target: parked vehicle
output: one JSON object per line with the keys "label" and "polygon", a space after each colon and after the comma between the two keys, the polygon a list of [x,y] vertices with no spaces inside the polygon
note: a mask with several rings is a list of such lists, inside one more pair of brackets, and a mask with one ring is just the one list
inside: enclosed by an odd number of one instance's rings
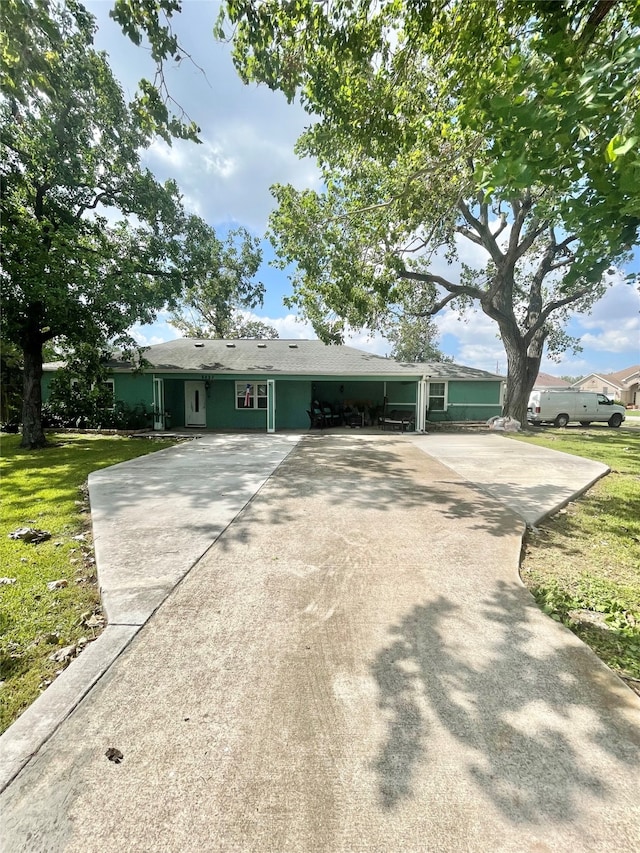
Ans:
{"label": "parked vehicle", "polygon": [[534,390],[531,394],[528,405],[528,421],[533,424],[552,423],[558,427],[563,427],[572,421],[577,421],[583,426],[588,426],[593,422],[604,422],[615,428],[619,427],[625,419],[625,407],[616,404],[603,394],[594,392],[574,391]]}

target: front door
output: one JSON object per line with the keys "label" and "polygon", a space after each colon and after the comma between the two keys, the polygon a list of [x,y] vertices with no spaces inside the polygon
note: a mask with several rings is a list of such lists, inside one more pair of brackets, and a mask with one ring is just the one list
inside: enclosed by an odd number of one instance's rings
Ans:
{"label": "front door", "polygon": [[185,381],[185,426],[202,427],[206,427],[206,392],[205,383],[200,381]]}

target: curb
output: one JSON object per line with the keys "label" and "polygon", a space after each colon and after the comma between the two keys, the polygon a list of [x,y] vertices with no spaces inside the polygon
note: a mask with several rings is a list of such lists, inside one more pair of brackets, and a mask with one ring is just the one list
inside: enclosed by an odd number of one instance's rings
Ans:
{"label": "curb", "polygon": [[142,626],[108,625],[97,639],[85,647],[81,655],[73,660],[67,668],[21,715],[0,737],[0,794],[9,785],[29,760],[42,746],[59,726],[71,713],[127,647]]}

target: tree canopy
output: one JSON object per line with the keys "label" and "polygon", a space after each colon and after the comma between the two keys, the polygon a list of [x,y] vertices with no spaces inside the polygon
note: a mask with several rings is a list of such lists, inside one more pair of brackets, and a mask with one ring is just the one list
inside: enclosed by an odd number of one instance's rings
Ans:
{"label": "tree canopy", "polygon": [[112,343],[134,343],[126,332],[135,322],[152,323],[158,310],[175,301],[186,276],[201,274],[202,253],[194,251],[204,225],[194,217],[185,217],[177,187],[171,180],[162,186],[140,163],[140,151],[149,145],[153,136],[127,104],[104,56],[92,48],[93,20],[78,4],[70,3],[67,8],[11,0],[2,7],[5,16],[33,8],[40,14],[24,23],[37,33],[32,47],[38,60],[33,67],[23,58],[12,66],[5,49],[2,76],[13,84],[4,91],[0,104],[2,209],[0,286],[3,306],[2,335],[21,349],[24,361],[23,446],[39,446],[45,442],[41,421],[42,348],[45,343],[59,337],[71,346],[90,342],[98,347]]}
{"label": "tree canopy", "polygon": [[298,141],[298,152],[318,158],[326,189],[322,194],[278,185],[273,191],[279,206],[271,220],[271,235],[283,264],[295,263],[293,304],[297,304],[325,340],[340,340],[345,324],[381,326],[389,310],[403,305],[410,314],[406,283],[411,282],[419,300],[432,299],[422,317],[448,306],[463,310],[475,304],[497,323],[507,354],[509,374],[505,404],[507,413],[524,420],[527,400],[545,347],[558,354],[569,342],[562,329],[569,310],[586,311],[604,290],[606,269],[625,259],[640,226],[640,181],[638,100],[640,61],[638,4],[632,3],[460,2],[424,4],[408,0],[375,6],[358,0],[331,3],[259,4],[229,0],[225,10],[234,27],[235,60],[245,80],[261,80],[300,100],[317,119]]}
{"label": "tree canopy", "polygon": [[199,233],[191,235],[187,249],[201,254],[198,274],[186,284],[177,307],[172,313],[170,323],[188,337],[228,339],[261,337],[278,338],[276,330],[261,321],[248,319],[247,310],[262,305],[265,289],[262,283],[255,280],[262,258],[259,241],[243,228],[232,230],[224,241],[220,240],[212,229],[201,222]]}
{"label": "tree canopy", "polygon": [[[446,0],[440,4],[406,0],[375,4],[365,0],[296,0],[295,4],[272,0],[227,0],[222,7],[216,34],[233,39],[235,64],[244,80],[262,82],[299,100],[315,120],[298,142],[298,153],[318,158],[327,192],[317,194],[280,186],[274,190],[280,208],[272,215],[271,236],[284,262],[297,264],[292,298],[325,340],[340,340],[345,324],[381,326],[391,311],[412,306],[405,285],[412,282],[420,302],[431,294],[430,315],[447,305],[462,309],[474,303],[497,322],[509,360],[508,412],[521,420],[545,345],[558,352],[568,343],[562,330],[568,309],[585,311],[604,289],[603,273],[636,243],[640,221],[640,7],[635,0],[495,0]],[[132,22],[152,39],[161,32],[160,16],[176,12],[169,0],[161,0]],[[476,264],[464,263],[463,244],[477,251]]]}

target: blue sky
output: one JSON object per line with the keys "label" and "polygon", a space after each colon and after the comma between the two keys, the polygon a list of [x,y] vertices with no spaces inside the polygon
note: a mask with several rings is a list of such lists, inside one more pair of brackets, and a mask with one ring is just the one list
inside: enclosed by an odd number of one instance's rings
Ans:
{"label": "blue sky", "polygon": [[[157,141],[145,155],[145,163],[160,179],[175,178],[183,194],[186,208],[200,215],[222,235],[231,227],[242,225],[262,238],[273,203],[269,188],[273,183],[290,183],[299,188],[321,189],[318,172],[313,161],[299,159],[293,152],[294,143],[310,119],[297,105],[288,105],[283,95],[255,85],[243,86],[233,67],[228,46],[215,42],[211,31],[220,6],[216,0],[184,0],[182,13],[173,24],[181,43],[194,60],[167,67],[166,76],[172,96],[201,128],[202,145],[177,141],[170,147]],[[581,340],[583,351],[575,355],[568,351],[557,364],[544,357],[541,369],[559,376],[614,372],[640,362],[640,292],[625,281],[623,273],[640,271],[638,252],[632,267],[615,275],[606,296],[594,305],[590,315],[573,315],[566,330]],[[462,318],[450,310],[435,318],[441,333],[440,347],[459,363],[506,374],[506,357],[494,323],[479,311]],[[109,53],[112,69],[131,98],[141,76],[153,77],[154,68],[147,51],[132,45],[108,17],[111,0],[84,1],[99,22],[95,45]],[[291,291],[287,275],[267,265],[274,253],[268,241],[263,242],[265,262],[259,276],[268,289],[262,310],[254,312],[277,328],[281,337],[314,338],[312,328],[300,322],[281,300]],[[178,336],[162,316],[155,325],[133,329],[140,343],[152,344]],[[382,337],[366,333],[353,333],[351,345],[385,355],[390,347]]]}

